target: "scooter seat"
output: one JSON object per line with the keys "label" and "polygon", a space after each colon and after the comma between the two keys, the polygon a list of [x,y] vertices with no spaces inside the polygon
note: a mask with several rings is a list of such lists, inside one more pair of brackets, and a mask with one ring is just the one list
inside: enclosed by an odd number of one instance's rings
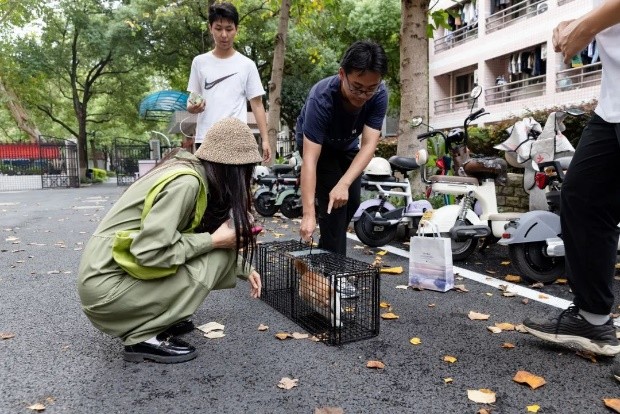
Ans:
{"label": "scooter seat", "polygon": [[505,185],[507,181],[507,163],[503,158],[495,157],[472,157],[463,164],[463,171],[469,176],[475,177],[478,179],[493,179],[499,185]]}
{"label": "scooter seat", "polygon": [[477,186],[479,185],[479,181],[477,178],[464,176],[456,176],[438,175],[433,175],[427,179],[432,183],[447,183],[464,184],[468,184]]}
{"label": "scooter seat", "polygon": [[[394,176],[388,175],[379,175],[365,174],[361,176],[362,182],[366,181],[379,182],[397,182],[398,180]],[[363,184],[367,185],[367,183],[363,183]]]}
{"label": "scooter seat", "polygon": [[419,169],[420,165],[416,162],[415,158],[404,157],[396,156],[391,156],[388,161],[393,169],[403,173],[406,173],[413,170]]}
{"label": "scooter seat", "polygon": [[284,174],[292,171],[294,167],[290,165],[286,164],[276,164],[271,167],[273,172],[276,174]]}

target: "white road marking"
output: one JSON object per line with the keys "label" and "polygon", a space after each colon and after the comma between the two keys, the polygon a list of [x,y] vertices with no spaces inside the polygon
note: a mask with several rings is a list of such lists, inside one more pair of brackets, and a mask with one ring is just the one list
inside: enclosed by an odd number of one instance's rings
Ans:
{"label": "white road marking", "polygon": [[[500,285],[507,286],[507,291],[512,292],[520,296],[561,309],[565,309],[573,302],[547,294],[544,294],[544,298],[540,298],[541,292],[533,289],[522,286],[462,268],[454,266],[454,274],[492,287],[500,289]],[[409,257],[409,251],[390,246],[383,246],[378,248],[403,257]],[[347,238],[361,243],[355,234],[347,233]],[[613,324],[620,327],[620,320],[616,319]]]}

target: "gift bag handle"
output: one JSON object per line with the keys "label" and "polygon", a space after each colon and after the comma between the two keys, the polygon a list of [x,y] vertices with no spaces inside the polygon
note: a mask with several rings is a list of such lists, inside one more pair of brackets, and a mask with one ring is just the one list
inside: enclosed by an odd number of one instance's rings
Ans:
{"label": "gift bag handle", "polygon": [[441,237],[438,226],[434,223],[428,220],[420,220],[416,233],[417,236],[422,236],[424,235],[421,231],[424,226],[428,225],[432,228],[433,232],[432,233],[433,237]]}

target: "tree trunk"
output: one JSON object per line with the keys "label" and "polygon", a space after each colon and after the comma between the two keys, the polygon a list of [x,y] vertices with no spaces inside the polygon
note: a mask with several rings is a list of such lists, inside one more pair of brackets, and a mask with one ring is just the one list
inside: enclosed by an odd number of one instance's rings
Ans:
{"label": "tree trunk", "polygon": [[9,87],[0,79],[0,96],[5,96],[6,100],[5,104],[16,123],[18,128],[27,134],[30,138],[30,143],[37,143],[38,139],[41,134],[37,127],[31,120],[28,113],[22,106],[14,91]]}
{"label": "tree trunk", "polygon": [[291,0],[282,0],[278,29],[275,41],[275,47],[272,68],[272,75],[268,87],[269,92],[268,117],[268,137],[272,154],[272,158],[271,165],[273,163],[277,149],[277,136],[280,126],[281,100],[281,96],[284,66],[284,61],[288,28],[288,23],[291,4]]}
{"label": "tree trunk", "polygon": [[[428,102],[429,97],[428,60],[428,39],[426,33],[428,22],[428,14],[429,0],[402,0],[401,7],[400,56],[401,108],[398,129],[398,137],[397,154],[401,156],[414,157],[417,150],[421,147],[416,135],[425,131],[423,127],[413,128],[410,125],[411,118],[422,115],[424,122],[428,122],[429,107]],[[419,179],[412,178],[413,193],[415,194],[423,192],[423,186]]]}

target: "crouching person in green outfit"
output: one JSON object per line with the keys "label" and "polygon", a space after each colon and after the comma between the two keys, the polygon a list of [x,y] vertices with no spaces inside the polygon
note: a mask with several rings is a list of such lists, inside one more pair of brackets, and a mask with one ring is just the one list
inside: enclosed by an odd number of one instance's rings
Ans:
{"label": "crouching person in green outfit", "polygon": [[262,160],[257,142],[248,126],[237,118],[227,118],[216,123],[207,132],[204,141],[195,154],[179,149],[165,157],[160,164],[129,187],[105,216],[85,247],[79,269],[78,290],[84,312],[96,328],[123,341],[125,360],[139,362],[145,359],[163,363],[185,362],[196,357],[196,348],[176,337],[195,328],[189,319],[211,290],[235,287],[237,277],[248,280],[252,297],[259,298],[261,290],[260,276],[250,265],[256,244],[250,213],[251,200],[250,183],[254,165]]}

